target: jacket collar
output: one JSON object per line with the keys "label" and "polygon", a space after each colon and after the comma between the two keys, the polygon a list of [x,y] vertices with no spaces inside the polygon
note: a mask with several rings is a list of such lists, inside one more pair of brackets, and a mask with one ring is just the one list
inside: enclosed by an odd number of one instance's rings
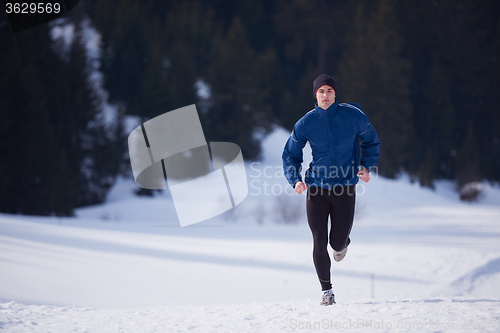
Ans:
{"label": "jacket collar", "polygon": [[337,113],[339,104],[337,100],[327,109],[326,110],[320,107],[319,107],[317,103],[315,105],[315,110],[320,113],[326,115],[330,117],[335,115]]}

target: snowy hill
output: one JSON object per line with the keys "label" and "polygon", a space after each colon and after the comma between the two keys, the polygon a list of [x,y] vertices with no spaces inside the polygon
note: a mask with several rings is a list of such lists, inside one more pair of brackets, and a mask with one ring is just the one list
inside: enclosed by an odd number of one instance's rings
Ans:
{"label": "snowy hill", "polygon": [[357,211],[349,253],[344,261],[332,265],[333,286],[338,305],[330,307],[319,307],[320,290],[312,261],[312,241],[305,217],[305,195],[295,195],[281,174],[281,150],[288,136],[287,132],[277,128],[264,142],[263,161],[247,165],[249,196],[233,210],[204,222],[181,229],[168,190],[151,198],[137,197],[131,194],[136,187],[132,180],[120,179],[109,194],[107,204],[79,209],[75,218],[51,218],[0,214],[0,328],[8,332],[86,332],[258,332],[330,330],[359,331],[499,331],[500,281],[500,188],[486,184],[481,202],[471,204],[461,203],[450,182],[439,182],[435,191],[423,188],[403,176],[398,181],[375,177],[367,184],[358,186]]}

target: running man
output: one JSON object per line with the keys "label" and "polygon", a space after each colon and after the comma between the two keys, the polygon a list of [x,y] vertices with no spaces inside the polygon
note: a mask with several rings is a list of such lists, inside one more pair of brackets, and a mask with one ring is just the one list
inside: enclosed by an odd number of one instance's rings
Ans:
{"label": "running man", "polygon": [[[355,186],[358,182],[358,178],[367,183],[370,179],[369,171],[377,165],[380,141],[373,126],[358,104],[352,103],[339,103],[336,99],[338,87],[335,79],[323,73],[313,81],[313,92],[317,102],[314,109],[305,114],[295,125],[282,154],[284,172],[288,181],[298,195],[307,190],[306,209],[308,222],[313,238],[313,261],[323,293],[321,305],[330,305],[335,303],[330,276],[331,261],[328,252],[328,242],[333,249],[333,257],[336,262],[340,261],[345,257],[350,241],[349,237],[353,223],[355,203]],[[303,148],[308,140],[312,150],[312,160],[302,182],[301,165],[303,161]],[[328,235],[328,219],[331,224]]]}

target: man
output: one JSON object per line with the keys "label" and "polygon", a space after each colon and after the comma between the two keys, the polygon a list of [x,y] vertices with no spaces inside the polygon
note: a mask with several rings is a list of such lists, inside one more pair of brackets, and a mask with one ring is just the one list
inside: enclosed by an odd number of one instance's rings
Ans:
{"label": "man", "polygon": [[[321,305],[330,305],[335,303],[330,277],[331,262],[327,248],[329,242],[334,251],[333,256],[337,262],[343,259],[350,243],[349,235],[353,224],[355,200],[355,186],[359,178],[365,182],[370,180],[369,170],[375,167],[378,159],[380,142],[373,126],[358,104],[338,103],[336,99],[338,86],[335,79],[323,73],[313,81],[313,92],[317,102],[314,109],[303,116],[296,124],[284,148],[282,157],[285,176],[298,195],[307,190],[306,210],[308,222],[313,236],[313,260],[323,293]],[[313,159],[303,181],[300,173],[303,160],[303,148],[308,140],[311,145]],[[328,218],[331,222],[330,232],[328,236]]]}

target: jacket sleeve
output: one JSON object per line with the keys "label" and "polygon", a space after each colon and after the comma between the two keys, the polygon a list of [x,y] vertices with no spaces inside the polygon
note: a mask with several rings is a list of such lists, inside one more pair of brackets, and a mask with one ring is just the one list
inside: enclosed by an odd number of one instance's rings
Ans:
{"label": "jacket sleeve", "polygon": [[376,166],[378,160],[379,154],[379,149],[380,141],[375,130],[373,126],[369,121],[367,117],[363,117],[358,136],[360,140],[360,146],[361,150],[360,159],[360,165],[371,171],[372,168]]}
{"label": "jacket sleeve", "polygon": [[302,181],[301,172],[302,165],[303,159],[303,149],[307,141],[304,135],[304,131],[302,119],[297,122],[292,131],[290,136],[287,141],[284,148],[282,156],[284,175],[291,186],[294,187],[298,181]]}

